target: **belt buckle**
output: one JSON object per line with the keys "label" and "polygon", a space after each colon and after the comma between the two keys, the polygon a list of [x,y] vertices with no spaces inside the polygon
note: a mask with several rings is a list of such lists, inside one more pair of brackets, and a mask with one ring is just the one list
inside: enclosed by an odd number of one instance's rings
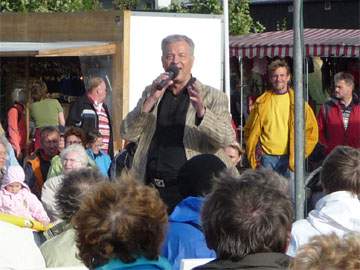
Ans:
{"label": "belt buckle", "polygon": [[165,183],[163,179],[155,178],[154,177],[154,182],[155,186],[162,188],[163,188],[165,187]]}

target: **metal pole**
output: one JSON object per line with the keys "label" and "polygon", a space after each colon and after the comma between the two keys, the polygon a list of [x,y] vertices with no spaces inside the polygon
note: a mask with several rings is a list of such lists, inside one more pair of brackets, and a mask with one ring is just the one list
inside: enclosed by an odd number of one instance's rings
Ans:
{"label": "metal pole", "polygon": [[239,57],[240,69],[240,101],[241,107],[240,124],[240,129],[241,127],[240,134],[240,144],[242,148],[243,146],[243,128],[244,124],[243,123],[244,107],[244,103],[243,99],[244,99],[243,93],[244,87],[244,80],[243,75],[244,77],[243,66],[243,58]]}
{"label": "metal pole", "polygon": [[229,103],[228,105],[230,109],[230,78],[229,49],[229,27],[228,6],[228,2],[227,0],[223,0],[223,7],[224,27],[224,62],[225,88],[225,92],[228,96],[229,98]]}
{"label": "metal pole", "polygon": [[295,195],[296,209],[295,214],[297,220],[304,218],[304,200],[305,196],[304,183],[304,157],[305,159],[304,150],[304,104],[303,81],[303,36],[302,13],[302,0],[294,0],[294,21],[293,26],[294,40],[293,44],[294,52],[294,77],[295,99]]}

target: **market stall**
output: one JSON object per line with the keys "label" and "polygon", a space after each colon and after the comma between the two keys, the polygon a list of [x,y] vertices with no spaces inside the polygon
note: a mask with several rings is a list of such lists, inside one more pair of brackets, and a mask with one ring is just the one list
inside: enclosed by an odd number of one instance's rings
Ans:
{"label": "market stall", "polygon": [[[360,49],[360,29],[304,29],[304,62],[306,78],[305,81],[306,89],[308,89],[309,60],[314,57],[320,57],[328,62],[332,71],[336,70],[332,66],[340,63],[344,66],[337,69],[346,69],[349,62],[353,64],[355,77],[359,78],[360,70],[358,69],[359,65]],[[230,47],[230,56],[238,58],[240,64],[239,75],[241,91],[241,104],[245,104],[243,95],[244,85],[243,77],[246,59],[250,59],[253,61],[260,61],[275,57],[290,58],[293,56],[293,30],[279,31],[250,34],[230,37],[229,45]],[[244,109],[242,105],[239,125],[243,127],[243,114]],[[341,58],[347,58],[346,62],[342,61]]]}

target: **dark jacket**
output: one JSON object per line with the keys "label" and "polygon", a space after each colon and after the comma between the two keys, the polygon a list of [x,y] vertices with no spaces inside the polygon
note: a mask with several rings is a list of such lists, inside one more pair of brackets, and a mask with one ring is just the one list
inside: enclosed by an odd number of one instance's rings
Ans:
{"label": "dark jacket", "polygon": [[353,100],[351,113],[350,115],[347,129],[345,131],[342,114],[342,109],[340,104],[338,100],[334,99],[329,100],[322,106],[320,110],[317,118],[319,130],[319,137],[320,143],[324,145],[326,154],[330,153],[332,149],[339,145],[345,145],[350,146],[356,148],[360,148],[360,106],[359,99],[354,95]]}
{"label": "dark jacket", "polygon": [[49,169],[51,163],[49,159],[43,153],[41,149],[36,150],[30,157],[25,160],[24,165],[25,178],[25,182],[29,187],[32,192],[39,198],[41,198],[41,193],[42,187],[46,179]]}
{"label": "dark jacket", "polygon": [[[95,107],[94,107],[92,102],[86,94],[73,102],[70,108],[66,122],[66,126],[73,126],[82,128],[85,133],[88,133],[89,131],[98,130],[99,122]],[[110,130],[109,153],[112,158],[113,156],[113,137],[111,121],[111,116],[108,109],[107,105],[104,103],[102,103],[109,120]]]}
{"label": "dark jacket", "polygon": [[245,269],[260,270],[268,270],[279,269],[284,270],[288,268],[290,261],[290,257],[284,254],[280,253],[255,253],[257,254],[252,254],[245,256],[242,260],[238,261],[224,260],[217,259],[206,264],[198,267],[194,268],[194,270],[213,270],[217,269],[228,270],[241,270]]}

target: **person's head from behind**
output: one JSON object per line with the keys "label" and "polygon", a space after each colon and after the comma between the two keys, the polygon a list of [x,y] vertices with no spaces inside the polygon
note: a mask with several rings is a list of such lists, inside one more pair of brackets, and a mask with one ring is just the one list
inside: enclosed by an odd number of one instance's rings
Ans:
{"label": "person's head from behind", "polygon": [[162,40],[161,49],[162,47],[162,62],[164,70],[167,70],[170,66],[175,64],[179,69],[179,73],[173,82],[180,84],[188,81],[191,77],[191,70],[193,65],[194,59],[194,48],[195,46],[192,40],[188,37],[184,35],[169,35]]}
{"label": "person's head from behind", "polygon": [[238,178],[225,174],[217,180],[213,191],[208,196],[204,203],[202,215],[203,227],[208,247],[214,249],[219,259],[230,260],[240,260],[247,255],[262,252],[274,252],[285,253],[288,244],[291,228],[293,211],[290,199],[281,191],[274,188],[265,188],[260,183],[249,181],[243,178]]}
{"label": "person's head from behind", "polygon": [[287,91],[290,81],[291,76],[290,75],[290,69],[288,65],[285,60],[277,59],[270,64],[268,68],[269,79],[272,86],[274,92],[279,93],[283,93]]}
{"label": "person's head from behind", "polygon": [[103,78],[99,77],[92,77],[91,79],[90,77],[89,83],[88,92],[92,99],[97,102],[99,103],[103,103],[105,101],[107,93],[107,89],[106,84]]}
{"label": "person's head from behind", "polygon": [[252,169],[248,169],[244,171],[238,179],[239,179],[239,181],[256,183],[256,184],[261,186],[265,188],[278,190],[279,191],[288,196],[290,191],[289,190],[289,180],[282,176],[273,170],[268,168],[259,168],[254,170]]}
{"label": "person's head from behind", "polygon": [[91,269],[105,264],[112,259],[118,259],[125,263],[131,263],[141,257],[151,260],[157,259],[160,253],[160,247],[163,241],[167,222],[167,210],[156,189],[140,184],[136,179],[126,180],[122,179],[117,183],[111,182],[103,183],[94,188],[93,192],[87,195],[83,201],[79,210],[73,220],[77,235],[76,240],[79,251],[79,255],[84,264]]}
{"label": "person's head from behind", "polygon": [[326,194],[328,194],[339,191],[347,191],[351,192],[356,195],[360,195],[360,150],[347,146],[336,146],[332,151],[326,158],[323,163],[321,172],[320,173],[320,180],[323,188]]}
{"label": "person's head from behind", "polygon": [[83,146],[79,144],[74,144],[67,146],[60,154],[61,161],[63,168],[63,172],[66,174],[72,171],[87,167],[89,161],[88,156]]}
{"label": "person's head from behind", "polygon": [[26,102],[26,93],[23,88],[16,88],[12,91],[11,95],[11,99],[13,103],[25,104]]}
{"label": "person's head from behind", "polygon": [[2,183],[2,188],[4,188],[9,192],[15,194],[19,192],[24,186],[25,175],[24,171],[22,167],[18,165],[13,165],[8,167],[4,176]]}
{"label": "person's head from behind", "polygon": [[81,128],[75,127],[67,127],[64,134],[65,146],[66,147],[73,144],[80,144],[84,146],[85,146],[85,142],[86,138],[84,132]]}
{"label": "person's head from behind", "polygon": [[340,100],[345,101],[345,102],[351,100],[351,99],[353,95],[353,91],[355,86],[354,81],[354,77],[349,73],[344,72],[340,72],[335,74],[334,78],[335,88],[335,97]]}
{"label": "person's head from behind", "polygon": [[73,171],[64,176],[63,180],[58,191],[56,192],[55,197],[56,205],[59,210],[62,219],[69,223],[74,215],[79,209],[82,201],[85,195],[93,189],[95,185],[106,180],[99,171],[92,169],[88,168],[86,169],[82,169],[75,171]]}
{"label": "person's head from behind", "polygon": [[244,151],[239,144],[240,143],[234,142],[233,143],[229,145],[224,148],[225,154],[229,157],[231,161],[234,166],[238,165],[241,161],[242,156],[244,153]]}
{"label": "person's head from behind", "polygon": [[299,248],[295,257],[290,266],[290,270],[353,270],[360,269],[360,233],[350,233],[341,238],[334,233],[327,235],[321,235],[313,237],[310,242]]}
{"label": "person's head from behind", "polygon": [[179,191],[182,198],[185,198],[191,196],[195,197],[199,196],[203,197],[208,194],[211,190],[214,181],[214,177],[218,176],[220,172],[224,171],[226,169],[226,165],[217,157],[211,154],[202,154],[194,157],[190,159],[180,168],[177,179],[179,184]]}
{"label": "person's head from behind", "polygon": [[42,81],[40,80],[36,80],[31,84],[30,89],[31,96],[34,102],[36,102],[46,98],[48,91],[46,84]]}
{"label": "person's head from behind", "polygon": [[55,127],[50,126],[48,127],[41,128],[40,139],[41,148],[47,156],[52,157],[58,154],[59,149],[58,146],[59,146],[60,134],[59,130]]}
{"label": "person's head from behind", "polygon": [[99,154],[100,151],[102,146],[103,146],[103,138],[100,132],[96,130],[92,131],[91,131],[86,134],[86,147],[90,149],[91,149],[94,154]]}

